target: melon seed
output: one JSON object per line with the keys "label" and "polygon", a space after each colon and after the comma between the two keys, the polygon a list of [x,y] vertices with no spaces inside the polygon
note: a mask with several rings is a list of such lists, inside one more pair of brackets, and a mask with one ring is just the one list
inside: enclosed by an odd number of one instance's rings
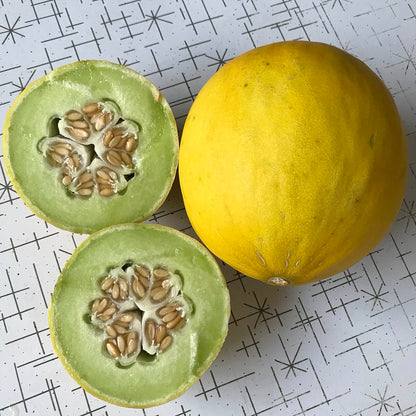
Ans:
{"label": "melon seed", "polygon": [[115,136],[115,138],[114,136],[108,144],[108,147],[113,148],[118,146],[121,140],[121,136]]}
{"label": "melon seed", "polygon": [[131,152],[134,149],[135,145],[135,141],[134,137],[129,137],[127,141],[126,140],[125,149],[127,152]]}
{"label": "melon seed", "polygon": [[145,332],[146,332],[146,336],[149,342],[151,342],[155,337],[156,330],[154,321],[150,320],[149,319],[146,323],[146,327]]}
{"label": "melon seed", "polygon": [[128,328],[130,327],[130,323],[128,322],[120,321],[120,319],[117,319],[114,323],[114,324],[124,328]]}
{"label": "melon seed", "polygon": [[50,156],[57,164],[61,165],[63,162],[63,157],[56,153],[57,152],[52,151],[50,152]]}
{"label": "melon seed", "polygon": [[93,303],[92,307],[91,308],[91,312],[94,313],[98,312],[98,310],[100,303],[100,299],[96,299]]}
{"label": "melon seed", "polygon": [[144,277],[147,278],[150,276],[150,272],[145,267],[141,266],[137,266],[135,269],[135,270],[139,275]]}
{"label": "melon seed", "polygon": [[88,127],[88,123],[84,120],[76,120],[71,123],[72,127],[77,128],[87,129]]}
{"label": "melon seed", "polygon": [[104,188],[99,191],[99,194],[102,196],[110,196],[114,194],[115,192],[113,188]]}
{"label": "melon seed", "polygon": [[110,178],[109,174],[103,169],[100,169],[96,171],[96,174],[103,179],[109,180]]}
{"label": "melon seed", "polygon": [[114,136],[112,132],[112,130],[108,130],[105,134],[103,138],[103,142],[104,146],[108,147],[110,142]]}
{"label": "melon seed", "polygon": [[73,158],[70,156],[69,156],[65,159],[65,163],[72,171],[75,167],[75,164]]}
{"label": "melon seed", "polygon": [[162,317],[174,311],[176,311],[176,305],[170,305],[172,304],[168,305],[159,309],[158,312],[159,316]]}
{"label": "melon seed", "polygon": [[74,162],[75,169],[76,168],[78,168],[80,164],[81,160],[81,158],[78,154],[74,152],[71,156]]}
{"label": "melon seed", "polygon": [[53,148],[53,151],[57,154],[61,156],[65,156],[69,154],[71,150],[66,147],[57,145]]}
{"label": "melon seed", "polygon": [[174,329],[179,323],[183,318],[182,318],[180,314],[178,314],[175,318],[168,322],[166,325],[168,329]]}
{"label": "melon seed", "polygon": [[81,188],[92,188],[94,186],[94,182],[93,181],[89,181],[85,183],[82,183],[80,184]]}
{"label": "melon seed", "polygon": [[67,175],[64,175],[62,179],[62,183],[64,186],[68,186],[72,181],[72,180],[71,176]]}
{"label": "melon seed", "polygon": [[82,140],[87,138],[91,135],[90,134],[87,130],[80,128],[74,128],[70,127],[72,128],[68,128],[68,132],[74,137],[79,140]]}
{"label": "melon seed", "polygon": [[105,118],[104,120],[105,124],[109,124],[113,118],[113,117],[112,113],[108,112],[106,113],[105,114]]}
{"label": "melon seed", "polygon": [[138,344],[137,339],[129,339],[127,343],[127,352],[126,350],[127,355],[129,355],[134,352],[137,348]]}
{"label": "melon seed", "polygon": [[120,290],[119,292],[119,287],[117,283],[114,283],[113,287],[112,288],[112,296],[115,300],[116,299],[119,297]]}
{"label": "melon seed", "polygon": [[102,315],[110,316],[114,314],[116,311],[117,310],[116,307],[111,307],[107,309],[102,312]]}
{"label": "melon seed", "polygon": [[118,336],[117,337],[117,345],[120,352],[122,355],[124,352],[126,347],[126,343],[124,337],[120,335]]}
{"label": "melon seed", "polygon": [[118,149],[121,149],[125,148],[125,145],[127,141],[127,137],[121,137],[121,139],[117,146]]}
{"label": "melon seed", "polygon": [[153,270],[153,275],[157,278],[164,278],[168,276],[169,276],[169,272],[167,270],[160,268],[158,268]]}
{"label": "melon seed", "polygon": [[116,152],[111,150],[107,153],[106,158],[109,163],[114,166],[121,166],[122,162],[121,156]]}
{"label": "melon seed", "polygon": [[92,194],[93,190],[92,188],[82,188],[77,191],[79,195],[86,196],[88,196]]}
{"label": "melon seed", "polygon": [[167,330],[165,325],[159,325],[156,331],[156,339],[155,337],[156,344],[160,344],[165,337],[167,333]]}
{"label": "melon seed", "polygon": [[129,314],[124,314],[120,316],[119,319],[120,322],[128,322],[128,323],[132,321],[133,319],[133,315]]}
{"label": "melon seed", "polygon": [[161,341],[160,346],[160,351],[164,351],[165,350],[171,345],[173,339],[171,335],[168,335]]}
{"label": "melon seed", "polygon": [[168,288],[158,287],[151,290],[151,296],[154,301],[158,301],[164,298],[168,292],[169,290]]}
{"label": "melon seed", "polygon": [[111,277],[107,277],[102,281],[101,285],[101,289],[105,291],[107,291],[111,286],[113,282],[113,279]]}
{"label": "melon seed", "polygon": [[103,115],[99,116],[95,122],[95,124],[94,126],[96,131],[100,131],[104,128],[105,124],[105,114],[101,114]]}
{"label": "melon seed", "polygon": [[122,289],[127,292],[128,292],[128,285],[125,279],[121,278],[118,281],[118,283],[121,289]]}
{"label": "melon seed", "polygon": [[103,298],[99,303],[97,308],[97,312],[101,313],[105,308],[106,310],[106,308],[108,304],[108,300],[105,298]]}
{"label": "melon seed", "polygon": [[106,332],[110,337],[115,338],[117,336],[117,332],[111,325],[107,325],[106,328]]}
{"label": "melon seed", "polygon": [[178,312],[175,310],[163,316],[162,321],[166,323],[167,323],[174,320],[178,315]]}
{"label": "melon seed", "polygon": [[92,179],[92,177],[91,173],[87,172],[85,172],[79,177],[78,182],[78,183],[82,184],[87,183]]}
{"label": "melon seed", "polygon": [[99,107],[98,103],[93,103],[88,105],[83,108],[83,111],[88,114],[91,113],[93,113],[99,109]]}
{"label": "melon seed", "polygon": [[80,112],[74,110],[72,111],[71,111],[66,114],[66,118],[71,121],[81,120],[83,116],[82,115]]}
{"label": "melon seed", "polygon": [[137,277],[133,280],[133,282],[132,287],[135,294],[139,296],[140,298],[144,297],[145,293],[145,289]]}
{"label": "melon seed", "polygon": [[126,166],[130,166],[132,164],[132,160],[131,156],[127,153],[125,152],[121,152],[121,158],[123,162]]}
{"label": "melon seed", "polygon": [[110,340],[106,342],[106,346],[107,350],[111,356],[116,357],[118,357],[120,354],[120,352],[116,345],[114,345]]}

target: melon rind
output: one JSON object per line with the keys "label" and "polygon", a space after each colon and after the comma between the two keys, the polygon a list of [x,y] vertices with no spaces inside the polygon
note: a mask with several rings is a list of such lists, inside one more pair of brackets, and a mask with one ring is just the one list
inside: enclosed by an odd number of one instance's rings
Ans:
{"label": "melon rind", "polygon": [[[136,222],[145,220],[157,210],[164,201],[172,185],[176,173],[179,143],[175,119],[165,98],[150,81],[133,70],[118,64],[99,60],[86,60],[62,66],[30,84],[16,99],[7,113],[3,134],[3,148],[5,168],[16,191],[31,210],[41,218],[63,229],[80,233],[90,233],[117,223]],[[140,126],[139,143],[133,154],[136,161],[135,175],[124,192],[108,198],[102,198],[96,191],[89,199],[73,196],[60,184],[59,169],[49,166],[38,146],[39,142],[49,135],[52,120],[72,109],[79,109],[89,102],[100,102],[109,100],[117,104],[123,119],[131,121]]]}
{"label": "melon rind", "polygon": [[[216,262],[206,248],[193,239],[169,227],[147,224],[127,224],[112,226],[91,235],[76,249],[66,264],[55,286],[49,309],[49,323],[51,339],[54,349],[67,371],[85,390],[99,398],[120,406],[142,408],[158,405],[173,400],[195,383],[219,353],[227,334],[230,311],[230,300],[225,280]],[[151,361],[138,358],[138,362],[126,368],[120,368],[104,349],[101,332],[87,320],[92,300],[103,295],[99,285],[103,277],[113,268],[128,262],[157,267],[161,265],[180,275],[183,281],[182,293],[193,303],[187,324],[177,334],[171,346]]]}

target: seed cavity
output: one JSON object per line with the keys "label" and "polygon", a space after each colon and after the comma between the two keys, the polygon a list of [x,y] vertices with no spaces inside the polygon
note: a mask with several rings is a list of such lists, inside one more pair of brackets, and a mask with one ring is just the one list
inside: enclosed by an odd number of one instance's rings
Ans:
{"label": "seed cavity", "polygon": [[[134,171],[138,163],[134,155],[138,146],[140,126],[131,121],[122,119],[120,112],[116,104],[109,101],[101,102],[88,102],[80,108],[69,109],[66,113],[53,120],[59,132],[58,136],[42,138],[39,146],[47,161],[53,167],[59,169],[58,179],[62,186],[75,195],[85,198],[89,198],[96,193],[101,198],[115,198],[128,185],[128,181],[134,177]],[[81,176],[87,172],[92,176],[87,179]]]}
{"label": "seed cavity", "polygon": [[[105,295],[95,299],[91,305],[91,323],[102,329],[104,337],[104,347],[109,356],[118,361],[120,365],[130,365],[135,362],[142,349],[152,355],[166,352],[174,343],[176,337],[180,336],[180,329],[186,325],[191,306],[182,294],[178,282],[173,278],[174,274],[164,267],[151,267],[141,264],[134,264],[112,269],[99,282],[99,290]],[[90,172],[84,172],[77,180],[82,183],[88,183]],[[105,179],[110,178],[109,172],[105,171],[96,176]]]}
{"label": "seed cavity", "polygon": [[110,320],[116,312],[117,312],[118,308],[110,299],[106,298],[102,298],[94,301],[91,310],[93,316],[92,317],[104,322]]}

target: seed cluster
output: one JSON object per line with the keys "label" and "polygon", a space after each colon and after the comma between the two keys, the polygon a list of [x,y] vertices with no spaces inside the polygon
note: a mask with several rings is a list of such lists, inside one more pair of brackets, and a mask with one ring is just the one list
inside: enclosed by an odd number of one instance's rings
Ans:
{"label": "seed cluster", "polygon": [[150,343],[154,342],[159,345],[159,350],[163,351],[167,349],[171,344],[173,340],[172,336],[167,334],[167,329],[166,325],[158,325],[152,320],[147,320],[145,327],[145,335]]}
{"label": "seed cluster", "polygon": [[136,146],[136,141],[135,137],[122,129],[123,128],[113,128],[108,130],[104,136],[103,141],[104,146],[108,149],[105,154],[105,157],[108,163],[113,166],[118,167],[122,165],[128,166],[132,166],[132,153]]}
{"label": "seed cluster", "polygon": [[118,307],[108,299],[106,298],[102,298],[100,299],[96,299],[93,304],[91,310],[92,313],[95,314],[98,319],[105,322],[113,318],[114,314],[118,311]]}
{"label": "seed cluster", "polygon": [[[81,109],[70,109],[58,123],[60,136],[43,139],[48,142],[46,157],[50,165],[61,168],[61,184],[70,191],[85,198],[91,197],[95,189],[101,197],[110,197],[117,193],[120,186],[128,186],[124,175],[133,172],[135,164],[133,155],[138,143],[138,128],[135,124],[119,118],[115,105],[108,102],[104,103],[93,102],[86,105]],[[88,165],[89,161],[83,159],[82,155],[84,151],[91,154],[92,165]],[[92,149],[88,145],[94,145],[94,153]]]}
{"label": "seed cluster", "polygon": [[108,352],[111,356],[115,358],[119,356],[124,354],[128,356],[134,353],[138,346],[138,337],[137,332],[133,331],[129,331],[126,335],[119,335],[113,338],[108,339],[106,342],[106,348]]}
{"label": "seed cluster", "polygon": [[60,169],[62,184],[67,187],[72,182],[74,174],[75,174],[80,170],[82,163],[82,157],[70,143],[63,141],[56,141],[52,143],[47,153],[47,158],[50,164],[53,166],[59,167]]}
{"label": "seed cluster", "polygon": [[70,135],[77,140],[83,141],[89,138],[92,131],[98,132],[100,131],[113,120],[113,114],[105,109],[103,105],[99,103],[92,103],[83,107],[82,112],[77,110],[70,110],[65,116],[65,120],[68,126],[67,130]]}
{"label": "seed cluster", "polygon": [[105,345],[108,352],[111,356],[116,357],[122,355],[126,355],[128,356],[136,352],[138,348],[139,337],[138,333],[130,328],[131,324],[135,317],[131,314],[126,313],[119,316],[111,325],[107,325],[105,329],[106,333],[109,337],[106,341]]}
{"label": "seed cluster", "polygon": [[106,338],[104,342],[105,348],[109,355],[123,363],[131,364],[142,349],[151,354],[155,354],[163,352],[171,346],[178,331],[186,325],[188,306],[180,290],[179,285],[170,271],[163,267],[149,268],[143,265],[131,265],[125,269],[120,268],[114,269],[100,281],[100,288],[106,296],[95,299],[91,307],[91,322],[104,330]]}
{"label": "seed cluster", "polygon": [[109,196],[115,194],[115,187],[118,177],[117,173],[110,169],[105,167],[96,170],[96,178],[95,178],[99,193],[102,196]]}
{"label": "seed cluster", "polygon": [[128,294],[129,290],[127,281],[123,278],[120,278],[115,281],[112,277],[106,277],[103,281],[101,285],[101,289],[106,292],[109,293],[112,299],[116,300],[120,299],[123,300],[127,299]]}
{"label": "seed cluster", "polygon": [[181,309],[181,305],[178,301],[173,301],[158,309],[156,313],[161,320],[149,319],[146,320],[144,328],[144,333],[149,343],[152,344],[159,345],[159,350],[164,352],[171,344],[174,338],[168,333],[172,330],[180,330],[186,323],[186,318]]}

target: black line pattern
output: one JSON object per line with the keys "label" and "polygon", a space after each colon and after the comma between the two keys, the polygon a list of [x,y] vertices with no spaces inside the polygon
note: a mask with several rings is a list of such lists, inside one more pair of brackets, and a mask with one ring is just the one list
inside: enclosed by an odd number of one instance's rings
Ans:
{"label": "black line pattern", "polygon": [[[0,414],[81,415],[127,415],[160,416],[229,415],[254,416],[295,415],[416,416],[416,383],[414,357],[416,350],[416,125],[416,3],[412,0],[194,0],[172,0],[167,2],[146,0],[76,0],[0,0],[0,40],[2,60],[0,64],[0,116],[3,121],[12,102],[31,82],[60,65],[84,59],[107,59],[138,70],[158,86],[171,105],[180,132],[190,107],[206,80],[234,57],[251,48],[277,41],[300,39],[321,41],[335,45],[362,59],[381,77],[392,94],[402,117],[409,145],[408,184],[402,206],[388,235],[360,262],[342,273],[307,286],[275,289],[247,277],[219,261],[231,293],[232,310],[227,340],[219,356],[196,384],[175,401],[159,407],[134,411],[110,405],[88,394],[69,377],[52,350],[47,321],[47,309],[54,284],[67,259],[85,237],[61,231],[33,215],[18,196],[6,174],[4,157],[0,153],[0,355],[1,359]],[[177,182],[164,205],[147,221],[172,226],[195,237],[183,206]]]}

